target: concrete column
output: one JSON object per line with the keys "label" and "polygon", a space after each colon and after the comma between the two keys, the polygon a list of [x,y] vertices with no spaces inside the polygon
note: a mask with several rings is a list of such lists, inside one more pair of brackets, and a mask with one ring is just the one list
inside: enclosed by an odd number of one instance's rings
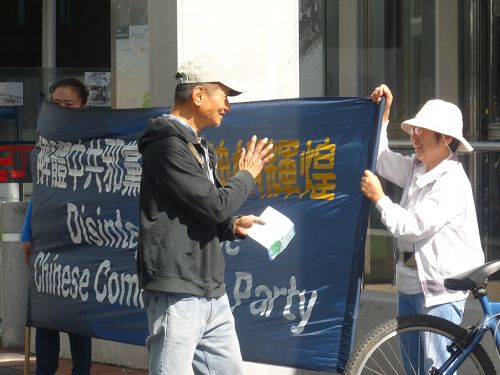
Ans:
{"label": "concrete column", "polygon": [[435,86],[436,97],[459,104],[459,42],[457,36],[459,32],[459,14],[458,16],[459,3],[453,0],[442,0],[436,3],[437,12],[436,13],[436,50],[435,54],[436,58],[436,69],[437,67]]}
{"label": "concrete column", "polygon": [[42,67],[52,68],[56,66],[56,0],[43,0],[43,5],[42,10],[43,14],[42,23]]}
{"label": "concrete column", "polygon": [[42,83],[43,91],[48,90],[49,85],[55,81],[56,55],[56,0],[43,0],[42,13],[43,13],[42,20],[42,66],[43,70],[42,77],[43,82]]}
{"label": "concrete column", "polygon": [[173,103],[175,82],[174,78],[178,63],[177,3],[176,1],[148,0],[150,55],[149,64],[151,107],[171,106]]}
{"label": "concrete column", "polygon": [[358,2],[347,0],[339,2],[339,88],[339,96],[358,96],[358,82],[359,78],[358,59],[359,52],[358,45],[358,20],[360,19],[358,11]]}
{"label": "concrete column", "polygon": [[24,262],[20,239],[20,234],[24,220],[27,202],[6,202],[0,204],[0,227],[2,232],[1,251],[1,275],[0,279],[1,301],[2,334],[2,345],[6,347],[13,346],[23,346],[26,322],[28,281],[28,268]]}
{"label": "concrete column", "polygon": [[149,0],[148,5],[150,36],[150,88],[152,105],[171,105],[175,83],[174,76],[178,65],[183,61],[201,53],[213,56],[219,60],[244,92],[232,101],[247,101],[299,97],[299,0],[262,0],[246,1],[218,0],[214,3],[201,0],[179,0],[172,2]]}

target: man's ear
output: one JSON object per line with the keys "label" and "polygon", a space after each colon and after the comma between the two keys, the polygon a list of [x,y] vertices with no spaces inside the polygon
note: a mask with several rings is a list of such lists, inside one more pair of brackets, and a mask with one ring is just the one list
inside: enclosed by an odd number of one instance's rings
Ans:
{"label": "man's ear", "polygon": [[193,102],[196,106],[201,106],[202,103],[205,95],[205,91],[203,87],[201,86],[196,86],[193,90],[192,94],[192,98]]}

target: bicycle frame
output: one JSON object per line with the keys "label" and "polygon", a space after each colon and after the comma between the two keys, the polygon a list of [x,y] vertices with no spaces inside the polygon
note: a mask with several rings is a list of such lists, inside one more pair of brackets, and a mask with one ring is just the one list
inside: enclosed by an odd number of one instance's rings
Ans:
{"label": "bicycle frame", "polygon": [[483,316],[479,322],[471,328],[466,336],[460,343],[460,347],[458,349],[453,343],[448,349],[452,355],[441,367],[440,369],[434,369],[430,374],[437,375],[454,374],[459,368],[463,362],[481,341],[487,331],[491,332],[498,351],[500,348],[500,334],[495,334],[499,324],[500,308],[500,302],[491,302],[486,294],[487,293],[480,293],[478,298],[483,311]]}
{"label": "bicycle frame", "polygon": [[498,328],[500,313],[500,302],[491,302],[486,294],[478,298],[480,302],[484,313],[484,317],[482,323],[486,326],[487,330],[492,332],[497,349],[500,350],[500,332],[496,332]]}
{"label": "bicycle frame", "polygon": [[[464,372],[482,374],[496,373],[494,363],[481,342],[488,330],[492,333],[497,352],[500,356],[500,301],[490,301],[486,291],[488,284],[488,277],[500,270],[500,258],[455,276],[444,279],[444,285],[448,290],[465,291],[470,291],[475,299],[479,301],[482,309],[482,316],[476,323],[467,328],[461,327],[443,318],[419,314],[407,315],[391,319],[381,323],[366,335],[356,347],[346,365],[344,373],[349,374],[388,373],[395,374],[413,372],[424,373],[434,375],[447,375]],[[432,340],[418,342],[419,353],[407,351],[402,347],[401,340],[404,334],[418,335],[419,340]],[[442,348],[446,346],[445,353],[435,353],[435,347]],[[429,354],[425,353],[426,347],[430,347]],[[429,364],[432,360],[433,364],[431,369]]]}

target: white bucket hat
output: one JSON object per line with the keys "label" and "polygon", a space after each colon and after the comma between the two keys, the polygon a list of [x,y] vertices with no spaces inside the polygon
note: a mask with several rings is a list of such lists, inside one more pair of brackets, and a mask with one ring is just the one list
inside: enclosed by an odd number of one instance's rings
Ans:
{"label": "white bucket hat", "polygon": [[401,127],[403,130],[409,134],[412,127],[416,127],[425,128],[442,134],[451,136],[461,142],[458,151],[467,152],[473,151],[473,147],[467,142],[463,136],[462,129],[463,129],[462,114],[459,108],[454,104],[437,99],[427,101],[414,118],[402,122]]}
{"label": "white bucket hat", "polygon": [[242,93],[242,91],[235,90],[230,82],[221,65],[212,58],[206,55],[200,54],[190,60],[183,62],[177,72],[175,77],[179,85],[180,84],[203,83],[221,83],[230,89],[229,96],[236,96]]}

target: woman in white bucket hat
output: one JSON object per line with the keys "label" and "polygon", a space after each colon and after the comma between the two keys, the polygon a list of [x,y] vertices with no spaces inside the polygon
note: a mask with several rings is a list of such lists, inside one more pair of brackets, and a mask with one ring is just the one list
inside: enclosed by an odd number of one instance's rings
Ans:
{"label": "woman in white bucket hat", "polygon": [[[378,104],[385,95],[385,103],[377,163],[377,174],[403,188],[402,199],[398,205],[385,195],[378,178],[371,171],[365,171],[361,181],[361,191],[373,202],[380,213],[382,221],[395,238],[395,253],[396,283],[398,287],[398,315],[417,313],[439,316],[459,324],[461,323],[467,293],[448,290],[444,287],[444,279],[476,267],[485,262],[481,245],[472,190],[467,176],[456,156],[457,151],[470,152],[474,149],[464,138],[462,132],[462,115],[460,109],[454,104],[438,99],[428,101],[414,117],[401,123],[402,129],[410,135],[415,151],[413,156],[404,156],[388,149],[387,129],[393,97],[387,85],[380,85],[371,93],[372,100]],[[417,360],[425,361],[425,374],[433,364],[439,350],[446,350],[445,346],[437,343],[426,343],[425,353],[419,359],[418,343],[401,344],[401,350],[406,351],[413,366]]]}

